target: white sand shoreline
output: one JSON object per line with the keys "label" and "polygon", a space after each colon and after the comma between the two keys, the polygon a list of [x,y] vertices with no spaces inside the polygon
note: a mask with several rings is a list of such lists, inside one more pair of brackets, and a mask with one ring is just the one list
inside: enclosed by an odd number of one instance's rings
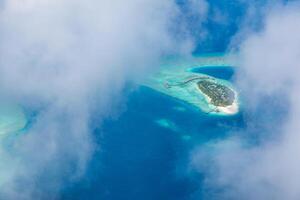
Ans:
{"label": "white sand shoreline", "polygon": [[233,115],[237,113],[238,113],[238,104],[237,102],[233,102],[233,104],[229,106],[224,107],[218,106],[216,107],[218,111],[224,113],[228,115]]}

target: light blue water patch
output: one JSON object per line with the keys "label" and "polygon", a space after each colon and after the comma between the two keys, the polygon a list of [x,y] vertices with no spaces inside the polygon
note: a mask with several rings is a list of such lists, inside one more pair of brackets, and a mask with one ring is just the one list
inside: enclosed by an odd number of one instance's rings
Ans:
{"label": "light blue water patch", "polygon": [[174,110],[180,112],[185,112],[186,110],[186,108],[182,106],[177,106],[173,107]]}
{"label": "light blue water patch", "polygon": [[179,130],[175,123],[170,120],[164,118],[160,118],[162,119],[155,120],[155,123],[160,126],[164,128],[169,129],[175,132],[178,132]]}
{"label": "light blue water patch", "polygon": [[3,137],[9,134],[13,133],[17,133],[17,132],[22,130],[26,125],[27,124],[27,120],[23,110],[22,108],[16,105],[5,104],[1,104],[0,107],[0,137]]}

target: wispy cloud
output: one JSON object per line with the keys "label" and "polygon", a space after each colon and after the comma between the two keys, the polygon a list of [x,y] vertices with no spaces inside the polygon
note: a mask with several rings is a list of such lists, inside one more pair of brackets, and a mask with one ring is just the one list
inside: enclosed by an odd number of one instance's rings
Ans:
{"label": "wispy cloud", "polygon": [[[263,22],[262,30],[249,34],[239,47],[241,52],[241,73],[237,75],[238,83],[246,98],[248,108],[246,112],[250,113],[259,108],[267,107],[269,112],[256,112],[256,117],[265,121],[256,120],[254,124],[249,125],[246,131],[229,138],[215,142],[205,147],[199,147],[192,156],[192,163],[195,168],[207,174],[205,182],[207,187],[216,189],[216,193],[209,195],[222,199],[300,199],[299,189],[300,185],[299,176],[300,160],[297,154],[300,144],[299,128],[300,108],[299,80],[300,70],[299,58],[300,52],[300,4],[290,3],[283,5],[278,5],[269,9]],[[259,131],[257,136],[262,138],[255,146],[247,140],[247,134],[255,129]],[[264,97],[274,97],[266,105],[261,105]],[[278,110],[283,106],[288,112],[283,114]],[[272,120],[276,114],[279,120]],[[256,128],[262,126],[268,128],[262,129]],[[211,150],[207,154],[207,148]],[[246,117],[246,120],[252,120]]]}
{"label": "wispy cloud", "polygon": [[190,50],[190,43],[177,37],[172,31],[178,24],[179,9],[173,1],[149,0],[131,0],[127,1],[117,0],[89,0],[85,1],[75,0],[7,0],[2,2],[0,14],[0,77],[1,89],[3,93],[8,93],[16,101],[25,106],[33,108],[43,108],[27,133],[18,138],[10,149],[0,148],[0,199],[31,199],[56,198],[63,185],[80,177],[95,148],[90,124],[91,116],[95,113],[103,117],[107,116],[121,99],[120,94],[126,82],[140,78],[146,70],[151,69],[162,55],[173,53],[182,53]]}

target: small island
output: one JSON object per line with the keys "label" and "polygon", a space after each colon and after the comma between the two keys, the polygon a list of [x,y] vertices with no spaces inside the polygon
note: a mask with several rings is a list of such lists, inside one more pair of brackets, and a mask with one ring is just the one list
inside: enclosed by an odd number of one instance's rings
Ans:
{"label": "small island", "polygon": [[198,82],[197,83],[198,87],[200,91],[204,94],[208,102],[216,107],[215,112],[221,112],[228,113],[228,114],[237,112],[237,106],[235,102],[236,96],[235,92],[231,89],[225,85],[219,84],[211,80],[202,80]]}
{"label": "small island", "polygon": [[161,71],[155,74],[143,83],[143,85],[162,93],[180,100],[196,107],[209,114],[228,115],[236,114],[239,110],[238,105],[238,94],[233,88],[232,84],[227,80],[221,79],[194,71],[193,69],[197,68],[213,66],[231,66],[232,60],[223,55],[221,56],[213,56],[197,57],[190,61],[186,60],[175,59],[161,67]]}
{"label": "small island", "polygon": [[218,106],[224,107],[232,105],[234,101],[235,97],[235,95],[233,91],[229,88],[223,85],[218,84],[211,81],[206,80],[202,80],[197,83],[198,86],[201,91],[202,92],[207,96],[209,97],[210,101],[213,105]]}

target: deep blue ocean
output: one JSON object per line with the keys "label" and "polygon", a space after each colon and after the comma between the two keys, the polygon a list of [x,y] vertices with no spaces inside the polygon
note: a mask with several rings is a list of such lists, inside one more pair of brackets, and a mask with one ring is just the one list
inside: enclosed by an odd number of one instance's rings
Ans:
{"label": "deep blue ocean", "polygon": [[[126,109],[116,118],[109,118],[105,120],[101,127],[95,131],[95,137],[101,147],[95,154],[88,167],[86,176],[79,182],[62,192],[61,199],[73,199],[130,200],[171,200],[202,199],[201,193],[203,189],[202,180],[205,175],[191,172],[188,168],[191,150],[198,146],[213,140],[224,138],[254,124],[257,129],[249,134],[249,138],[255,143],[260,143],[259,130],[266,129],[263,125],[264,120],[281,120],[282,113],[279,106],[275,113],[265,105],[276,104],[281,105],[282,102],[277,102],[274,97],[268,97],[262,98],[262,106],[251,112],[244,111],[243,105],[240,114],[232,116],[218,116],[208,115],[184,103],[145,87],[141,86],[127,96]],[[196,54],[216,52],[226,52],[231,39],[235,34],[239,25],[243,19],[246,7],[241,1],[211,1],[213,6],[209,12],[209,17],[213,18],[213,13],[216,9],[220,9],[228,19],[225,24],[209,20],[203,25],[212,34],[204,41],[200,41],[195,51]],[[233,68],[229,66],[199,69],[199,72],[235,82],[235,72]],[[190,20],[190,26],[198,27],[197,20],[187,14],[186,18]],[[178,1],[184,11],[185,1]],[[257,115],[259,110],[265,115]],[[197,35],[197,27],[193,32]],[[265,116],[276,116],[271,118]]]}
{"label": "deep blue ocean", "polygon": [[227,80],[232,80],[234,75],[234,67],[230,66],[209,66],[205,67],[195,68],[191,71],[204,74],[215,77],[216,78]]}
{"label": "deep blue ocean", "polygon": [[[139,200],[168,199],[177,200],[190,199],[194,192],[198,194],[201,189],[201,183],[202,179],[201,175],[194,173],[188,171],[189,158],[191,150],[197,146],[212,140],[225,137],[229,134],[244,128],[243,116],[242,112],[234,116],[218,116],[208,115],[193,107],[171,97],[164,95],[146,87],[141,86],[129,95],[125,111],[116,119],[106,119],[101,129],[97,130],[95,134],[99,141],[101,148],[94,156],[92,161],[88,168],[88,174],[83,180],[73,186],[65,192],[63,199],[74,199]],[[213,70],[209,69],[200,71],[203,73],[207,72],[210,75],[221,76],[229,81],[233,76],[233,68],[229,67],[221,67]]]}

